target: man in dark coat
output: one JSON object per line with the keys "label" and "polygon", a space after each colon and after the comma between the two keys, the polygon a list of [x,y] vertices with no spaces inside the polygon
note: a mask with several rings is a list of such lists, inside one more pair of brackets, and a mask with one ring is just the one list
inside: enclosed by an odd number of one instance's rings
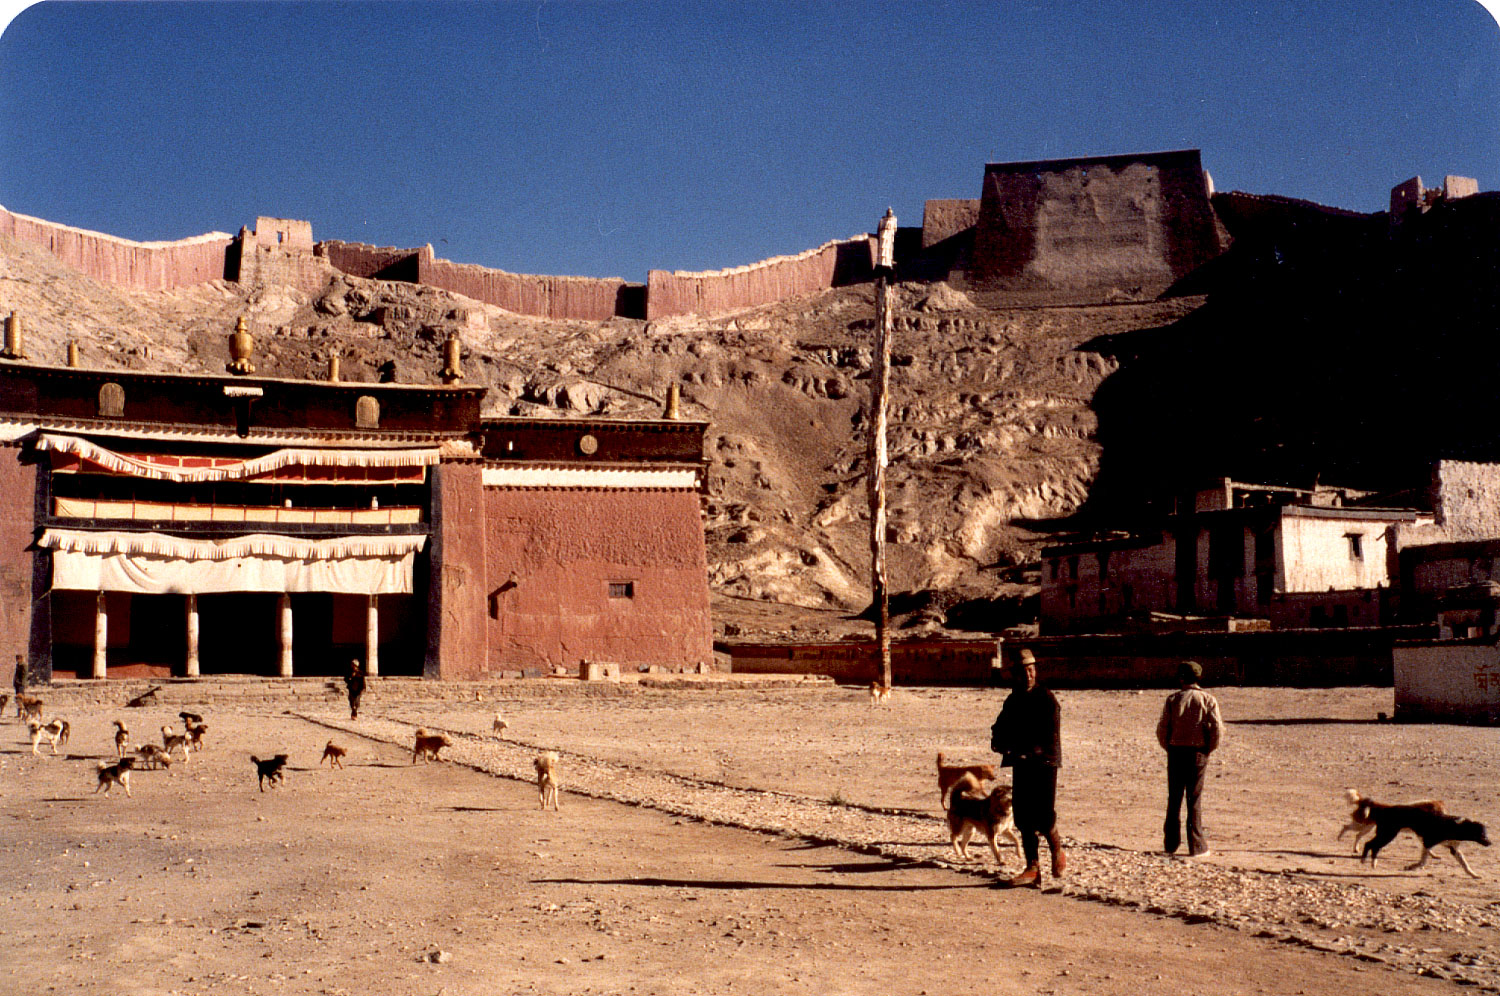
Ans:
{"label": "man in dark coat", "polygon": [[346,685],[351,715],[351,719],[357,719],[360,700],[365,688],[366,679],[363,667],[360,661],[356,659],[351,661],[350,672],[343,680]]}
{"label": "man in dark coat", "polygon": [[1027,867],[1010,881],[1010,886],[1040,886],[1039,838],[1045,836],[1049,844],[1053,878],[1062,877],[1067,863],[1056,827],[1055,800],[1058,768],[1061,762],[1060,727],[1060,706],[1053,693],[1038,684],[1035,658],[1030,650],[1021,650],[1012,670],[1014,689],[1005,701],[992,729],[991,750],[1002,754],[1002,765],[1012,768],[1014,820],[1021,836]]}
{"label": "man in dark coat", "polygon": [[28,681],[27,666],[24,656],[20,654],[15,654],[15,668],[13,676],[13,688],[17,698],[24,694]]}

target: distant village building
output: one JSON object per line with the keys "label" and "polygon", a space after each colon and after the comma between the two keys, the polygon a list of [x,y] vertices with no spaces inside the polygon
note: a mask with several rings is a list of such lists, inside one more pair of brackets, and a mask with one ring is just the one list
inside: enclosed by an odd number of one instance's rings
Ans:
{"label": "distant village building", "polygon": [[0,361],[0,660],[27,654],[34,681],[58,676],[336,675],[358,657],[376,674],[463,678],[577,669],[582,660],[686,667],[713,660],[701,511],[703,422],[670,421],[481,419],[482,387],[326,382],[55,367]]}
{"label": "distant village building", "polygon": [[1044,549],[1040,621],[1041,633],[1124,632],[1153,613],[1184,617],[1208,616],[1266,620],[1274,629],[1379,626],[1392,618],[1391,587],[1398,575],[1391,536],[1392,527],[1430,519],[1414,509],[1348,507],[1342,503],[1356,494],[1335,489],[1310,490],[1240,483],[1227,479],[1199,492],[1156,531],[1059,544]]}

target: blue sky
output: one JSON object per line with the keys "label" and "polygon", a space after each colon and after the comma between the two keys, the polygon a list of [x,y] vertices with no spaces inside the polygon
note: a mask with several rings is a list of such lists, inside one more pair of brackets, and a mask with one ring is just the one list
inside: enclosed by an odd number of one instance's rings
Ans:
{"label": "blue sky", "polygon": [[1385,208],[1390,186],[1417,173],[1431,184],[1448,172],[1477,177],[1483,190],[1500,189],[1500,25],[1474,0],[1335,2],[1196,0],[829,3],[462,2],[44,3],[20,10],[0,37],[0,203],[14,211],[143,241],[238,229],[260,214],[311,220],[315,237],[409,247],[431,242],[442,257],[520,272],[644,278],[647,270],[731,267],[872,229],[887,205],[908,225],[919,225],[926,198],[977,197],[985,162],[1199,147],[1219,189],[1281,194],[1368,212]]}

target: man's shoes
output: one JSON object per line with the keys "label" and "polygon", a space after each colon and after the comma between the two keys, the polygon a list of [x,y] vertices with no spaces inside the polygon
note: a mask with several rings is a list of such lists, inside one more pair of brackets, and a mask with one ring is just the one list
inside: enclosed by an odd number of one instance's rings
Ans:
{"label": "man's shoes", "polygon": [[1055,830],[1047,835],[1051,856],[1052,866],[1052,878],[1061,878],[1064,874],[1067,864],[1065,852],[1061,844],[1060,836]]}
{"label": "man's shoes", "polygon": [[1040,887],[1040,872],[1038,866],[1034,863],[1028,865],[1024,871],[1009,880],[1009,887]]}
{"label": "man's shoes", "polygon": [[1191,853],[1187,856],[1191,859],[1204,859],[1212,856],[1213,852],[1209,849],[1205,849],[1201,851]]}

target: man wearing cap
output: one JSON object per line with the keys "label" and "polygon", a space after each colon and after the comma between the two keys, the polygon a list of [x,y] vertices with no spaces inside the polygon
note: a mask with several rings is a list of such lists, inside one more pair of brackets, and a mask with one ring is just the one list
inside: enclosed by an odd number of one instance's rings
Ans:
{"label": "man wearing cap", "polygon": [[1036,659],[1029,649],[1021,649],[1012,670],[1014,689],[1005,701],[991,731],[991,750],[1002,754],[1002,765],[1012,768],[1013,814],[1027,864],[1024,870],[1009,881],[1010,886],[1040,886],[1039,837],[1045,836],[1050,846],[1052,877],[1062,877],[1067,862],[1056,827],[1055,800],[1058,769],[1060,765],[1060,705],[1052,693],[1037,683]]}
{"label": "man wearing cap", "polygon": [[1178,678],[1181,688],[1167,699],[1157,726],[1157,738],[1168,757],[1168,804],[1164,830],[1164,853],[1174,854],[1182,841],[1181,811],[1184,795],[1187,802],[1187,836],[1190,857],[1206,857],[1211,854],[1203,831],[1200,801],[1208,758],[1220,743],[1223,725],[1217,700],[1199,686],[1202,668],[1194,661],[1184,661],[1178,668]]}

